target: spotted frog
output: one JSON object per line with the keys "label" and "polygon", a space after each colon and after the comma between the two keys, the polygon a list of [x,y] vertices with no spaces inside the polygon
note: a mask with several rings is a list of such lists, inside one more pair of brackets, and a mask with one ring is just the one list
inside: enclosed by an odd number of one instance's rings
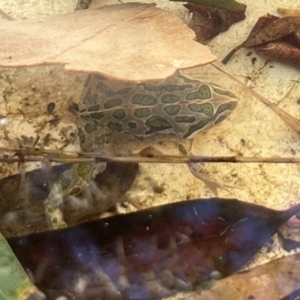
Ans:
{"label": "spotted frog", "polygon": [[[102,151],[100,153],[115,154],[114,140],[125,140],[122,144],[122,150],[126,149],[127,141],[133,140],[147,142],[175,139],[180,140],[191,139],[200,131],[204,130],[223,121],[237,107],[237,99],[234,94],[214,84],[208,84],[179,73],[162,82],[122,83],[115,81],[109,80],[99,75],[89,75],[86,81],[76,110],[78,115],[78,133],[82,150],[89,152]],[[63,180],[54,184],[52,191],[46,201],[46,213],[48,217],[48,224],[55,229],[57,223],[64,224],[62,215],[57,215],[61,194],[72,193],[79,190],[91,181],[97,172],[102,172],[104,165],[95,169],[96,165],[81,163],[75,166],[76,176],[68,181]],[[197,173],[194,167],[190,166],[192,173],[202,180],[207,180]]]}

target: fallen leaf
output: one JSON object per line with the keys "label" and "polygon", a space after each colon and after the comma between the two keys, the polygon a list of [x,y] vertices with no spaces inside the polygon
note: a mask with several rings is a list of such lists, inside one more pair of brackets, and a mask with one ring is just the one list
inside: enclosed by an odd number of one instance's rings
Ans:
{"label": "fallen leaf", "polygon": [[[234,0],[189,0],[188,3],[192,3],[209,6],[212,6],[219,9],[223,9],[233,11],[240,11],[244,9],[245,5]],[[182,2],[182,0],[170,0],[173,1],[178,2]]]}
{"label": "fallen leaf", "polygon": [[280,227],[278,231],[279,239],[281,243],[284,250],[289,251],[290,251],[296,248],[300,247],[300,224],[299,215],[292,217],[288,222],[287,222]]}
{"label": "fallen leaf", "polygon": [[300,69],[300,47],[299,49],[285,42],[274,42],[261,46],[260,46],[256,49],[255,50],[258,55],[268,61],[275,61],[295,68]]}
{"label": "fallen leaf", "polygon": [[300,289],[299,289],[295,291],[285,297],[284,297],[278,300],[299,300],[300,294]]}
{"label": "fallen leaf", "polygon": [[188,299],[193,300],[221,300],[244,299],[258,299],[291,300],[297,300],[296,296],[294,298],[287,296],[291,293],[299,295],[299,291],[295,292],[294,291],[300,288],[300,254],[294,255],[274,260],[268,263],[254,268],[250,270],[235,274],[219,281],[210,289],[208,290],[201,291],[200,295]]}
{"label": "fallen leaf", "polygon": [[[267,15],[258,19],[257,23],[255,24],[248,37],[243,43],[233,49],[222,61],[225,65],[229,61],[235,52],[244,47],[256,47],[257,53],[262,55],[270,60],[274,60],[285,63],[290,65],[294,65],[296,60],[298,63],[300,58],[298,50],[300,49],[295,49],[296,45],[290,44],[291,36],[295,34],[294,41],[299,38],[298,32],[300,31],[300,18],[298,17],[291,16],[280,18],[271,15]],[[276,44],[279,43],[284,42],[284,44]]]}
{"label": "fallen leaf", "polygon": [[[6,237],[27,234],[47,230],[47,226],[44,213],[44,200],[49,194],[49,181],[54,182],[61,177],[64,172],[71,169],[71,164],[65,164],[52,167],[49,175],[44,169],[37,169],[26,173],[24,183],[20,187],[21,178],[20,174],[13,175],[0,180],[0,220],[0,230]],[[120,163],[108,162],[105,170],[96,176],[92,185],[87,188],[83,193],[73,197],[68,197],[64,202],[61,208],[63,210],[65,219],[69,225],[73,225],[84,220],[97,216],[106,211],[121,200],[126,191],[129,189],[136,176],[138,169],[138,163]]]}
{"label": "fallen leaf", "polygon": [[5,22],[0,22],[0,38],[2,42],[0,46],[0,66],[7,67],[24,67],[40,65],[63,65],[66,71],[98,73],[111,78],[130,81],[162,80],[172,75],[178,70],[208,64],[217,58],[211,54],[209,48],[194,41],[195,35],[193,31],[177,17],[173,14],[157,8],[153,4],[128,3],[101,7],[97,9],[80,10],[70,14],[58,15],[40,19]]}
{"label": "fallen leaf", "polygon": [[0,293],[0,299],[6,299],[27,300],[32,299],[41,300],[45,299],[45,295],[38,290],[32,283],[23,269],[21,265],[18,261],[4,237],[0,234]]}
{"label": "fallen leaf", "polygon": [[196,36],[198,41],[205,44],[211,39],[216,36],[221,32],[227,31],[231,25],[235,23],[245,19],[245,15],[246,5],[241,5],[241,10],[233,10],[218,8],[211,5],[207,6],[198,4],[188,3],[183,5],[192,12]]}
{"label": "fallen leaf", "polygon": [[24,268],[33,274],[36,284],[47,296],[51,300],[63,295],[69,298],[84,299],[150,299],[168,296],[179,291],[190,291],[200,286],[204,287],[216,280],[234,273],[244,266],[263,245],[277,230],[280,225],[300,210],[300,204],[285,211],[277,211],[260,206],[232,199],[211,198],[185,201],[160,206],[132,213],[105,218],[60,230],[7,239],[12,249]]}

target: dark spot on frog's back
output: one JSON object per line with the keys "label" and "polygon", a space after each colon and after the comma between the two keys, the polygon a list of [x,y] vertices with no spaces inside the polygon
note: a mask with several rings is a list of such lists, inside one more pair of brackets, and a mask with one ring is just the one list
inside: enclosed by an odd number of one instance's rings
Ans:
{"label": "dark spot on frog's back", "polygon": [[189,100],[204,100],[212,98],[211,91],[208,85],[201,85],[198,90],[198,91],[187,94],[186,99]]}
{"label": "dark spot on frog's back", "polygon": [[136,129],[137,127],[137,123],[132,121],[133,122],[128,122],[128,127],[131,129]]}
{"label": "dark spot on frog's back", "polygon": [[171,116],[176,115],[178,114],[181,108],[181,106],[179,105],[167,105],[169,106],[165,106],[164,109],[165,113]]}
{"label": "dark spot on frog's back", "polygon": [[109,109],[114,107],[119,106],[123,104],[123,102],[121,98],[113,98],[115,99],[111,99],[104,103],[104,107],[105,109]]}
{"label": "dark spot on frog's back", "polygon": [[113,117],[117,119],[123,119],[126,115],[126,113],[124,109],[118,109],[113,112]]}
{"label": "dark spot on frog's back", "polygon": [[195,122],[196,118],[195,116],[176,116],[175,119],[176,122],[183,123],[191,123]]}
{"label": "dark spot on frog's back", "polygon": [[92,113],[90,114],[91,118],[98,120],[102,119],[105,115],[103,112],[95,112],[97,113]]}
{"label": "dark spot on frog's back", "polygon": [[98,104],[96,105],[94,105],[88,108],[88,111],[98,111],[100,109],[100,105]]}
{"label": "dark spot on frog's back", "polygon": [[111,122],[108,122],[107,126],[110,130],[114,132],[121,133],[123,131],[123,127],[121,123],[115,122],[109,121]]}
{"label": "dark spot on frog's back", "polygon": [[156,104],[157,104],[157,100],[154,96],[145,94],[137,94],[133,96],[131,101],[133,104],[145,106],[152,106]]}
{"label": "dark spot on frog's back", "polygon": [[153,130],[150,132],[157,131],[161,131],[172,128],[172,126],[166,118],[156,115],[158,116],[153,116],[147,119],[146,123],[145,124],[151,128],[149,129]]}
{"label": "dark spot on frog's back", "polygon": [[135,109],[133,113],[136,118],[143,118],[147,117],[151,114],[151,110],[148,108],[138,108],[136,109]]}
{"label": "dark spot on frog's back", "polygon": [[216,115],[217,114],[219,114],[227,110],[232,111],[236,108],[237,104],[237,101],[229,101],[231,102],[221,104],[217,109]]}
{"label": "dark spot on frog's back", "polygon": [[162,94],[161,101],[161,102],[166,104],[170,103],[174,103],[179,101],[180,99],[180,97],[174,94],[164,94],[163,96]]}
{"label": "dark spot on frog's back", "polygon": [[188,105],[189,110],[193,111],[191,112],[202,113],[208,116],[212,116],[214,113],[214,108],[212,104],[208,102],[203,104],[193,103]]}

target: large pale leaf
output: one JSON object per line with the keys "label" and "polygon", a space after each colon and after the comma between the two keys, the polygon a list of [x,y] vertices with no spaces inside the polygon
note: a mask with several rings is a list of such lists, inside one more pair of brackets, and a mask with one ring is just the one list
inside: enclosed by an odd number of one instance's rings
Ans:
{"label": "large pale leaf", "polygon": [[64,65],[66,70],[72,71],[95,72],[118,79],[142,81],[166,78],[174,74],[176,70],[207,64],[217,59],[207,47],[195,42],[195,33],[175,15],[157,8],[153,5],[134,3],[128,3],[103,7],[99,9],[78,11],[71,14],[61,15],[35,20],[23,20],[0,23],[0,66],[11,67],[29,66],[51,64]]}
{"label": "large pale leaf", "polygon": [[37,289],[31,282],[22,267],[13,253],[10,247],[4,237],[0,233],[0,299],[7,300],[18,300],[29,299],[30,297],[34,297],[30,299],[45,299],[42,293],[40,293]]}

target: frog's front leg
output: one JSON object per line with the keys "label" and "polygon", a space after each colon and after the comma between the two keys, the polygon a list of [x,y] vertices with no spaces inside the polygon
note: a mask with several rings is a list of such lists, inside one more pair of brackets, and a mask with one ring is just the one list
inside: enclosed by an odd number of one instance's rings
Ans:
{"label": "frog's front leg", "polygon": [[61,210],[62,205],[65,197],[69,195],[74,195],[78,194],[82,191],[87,188],[95,176],[105,168],[105,164],[98,164],[89,162],[87,163],[81,163],[73,164],[71,168],[64,172],[60,177],[60,178],[53,183],[49,183],[50,192],[48,197],[44,201],[46,221],[49,228],[54,229],[62,228],[67,226],[66,222],[64,221],[63,214]]}
{"label": "frog's front leg", "polygon": [[197,178],[204,182],[207,187],[217,196],[218,196],[218,189],[225,189],[227,190],[229,188],[236,188],[240,189],[240,187],[226,184],[222,182],[217,181],[213,179],[207,174],[204,173],[204,168],[205,164],[203,163],[188,163],[188,166],[191,173]]}
{"label": "frog's front leg", "polygon": [[[237,186],[229,185],[225,183],[217,181],[213,179],[207,174],[204,172],[205,164],[200,162],[198,163],[189,163],[187,164],[191,173],[198,179],[199,179],[204,182],[208,189],[209,188],[217,197],[218,195],[218,189],[221,189],[236,188],[240,189],[241,187]],[[179,149],[181,153],[181,154],[186,155],[190,154],[191,151],[187,151],[185,147],[181,144],[179,144]],[[193,140],[189,140],[191,141],[190,146],[190,148],[192,148]]]}

